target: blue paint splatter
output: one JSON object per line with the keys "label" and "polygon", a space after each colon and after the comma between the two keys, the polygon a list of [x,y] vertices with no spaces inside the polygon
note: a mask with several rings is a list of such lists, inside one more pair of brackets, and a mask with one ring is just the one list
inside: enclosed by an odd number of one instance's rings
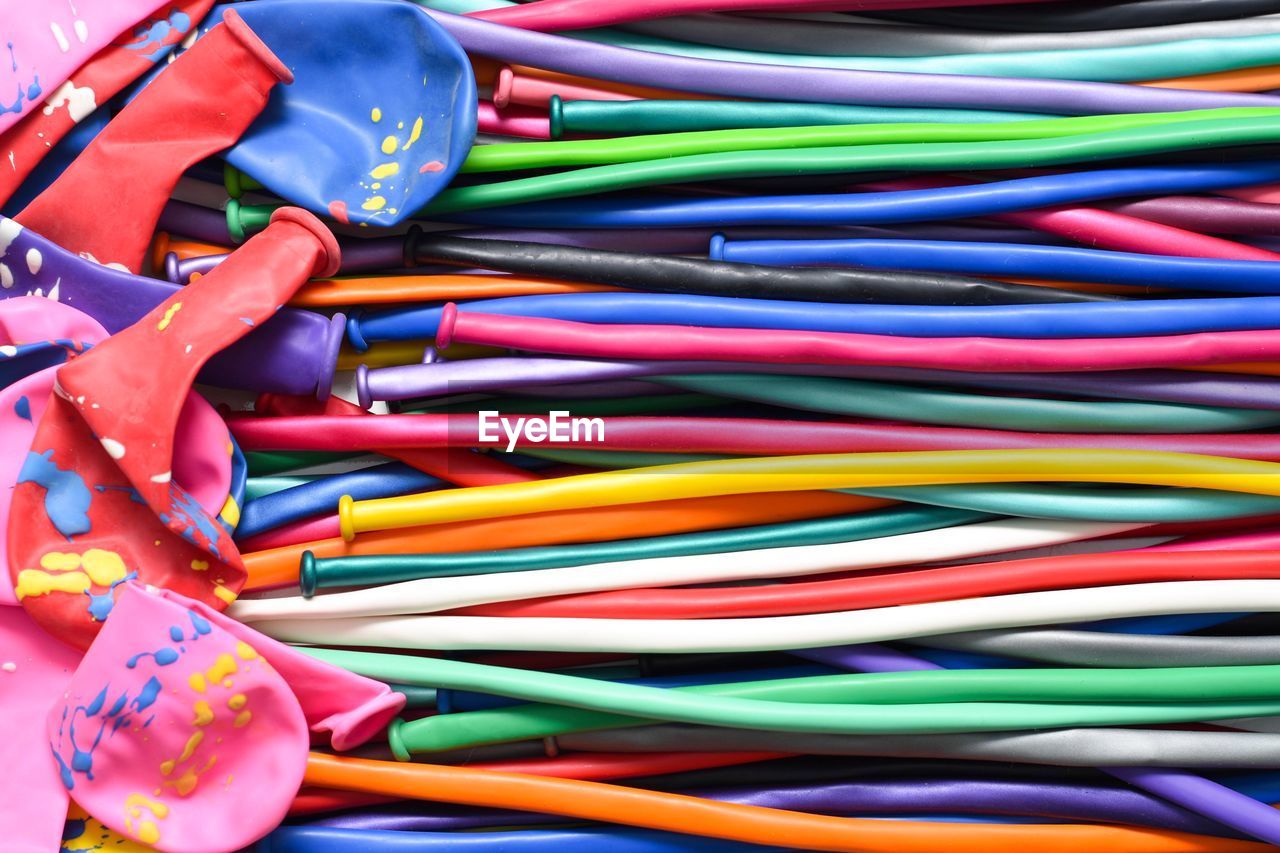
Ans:
{"label": "blue paint splatter", "polygon": [[25,396],[20,396],[14,404],[14,411],[17,416],[30,422],[32,418],[29,399]]}
{"label": "blue paint splatter", "polygon": [[[220,559],[220,554],[217,544],[222,536],[222,528],[216,524],[190,494],[175,484],[170,485],[171,514],[161,514],[160,519],[178,532],[180,536],[197,547],[204,548]],[[202,543],[196,535],[197,530],[206,541]]]}
{"label": "blue paint splatter", "polygon": [[95,594],[88,590],[84,592],[90,599],[88,609],[91,617],[95,620],[100,622],[106,620],[114,606],[114,589],[121,584],[137,578],[138,572],[130,572],[125,577],[111,583],[107,592],[102,594]]}
{"label": "blue paint splatter", "polygon": [[194,640],[200,636],[210,634],[213,628],[208,621],[194,611],[188,611],[196,634],[190,639]]}
{"label": "blue paint splatter", "polygon": [[143,659],[149,657],[153,658],[156,664],[161,667],[170,665],[178,660],[179,654],[175,649],[165,647],[160,649],[155,652],[143,652],[133,656],[126,662],[126,666],[131,669],[136,668],[139,662]]}
{"label": "blue paint splatter", "polygon": [[181,642],[184,638],[184,633],[181,627],[177,626],[170,626],[169,631],[170,639],[174,642]]}
{"label": "blue paint splatter", "polygon": [[145,58],[152,62],[156,62],[167,53],[172,45],[164,43],[172,36],[182,36],[190,29],[192,22],[189,16],[183,12],[175,10],[169,16],[167,20],[158,20],[151,22],[149,26],[141,26],[135,29],[135,33],[142,41],[125,46],[130,50],[141,52]]}
{"label": "blue paint splatter", "polygon": [[74,777],[70,769],[55,747],[52,751],[59,766],[59,774],[64,787],[68,790],[74,789]]}
{"label": "blue paint splatter", "polygon": [[144,685],[138,697],[133,702],[134,709],[139,713],[154,704],[162,688],[161,682],[153,675]]}
{"label": "blue paint splatter", "polygon": [[50,521],[59,532],[67,537],[88,532],[91,528],[88,512],[92,499],[92,494],[82,477],[76,471],[60,469],[52,460],[53,449],[40,454],[30,451],[19,473],[17,484],[34,483],[46,489],[44,509]]}
{"label": "blue paint splatter", "polygon": [[28,86],[26,94],[29,101],[33,101],[40,97],[42,93],[42,87],[40,86],[38,73],[34,78],[32,83]]}

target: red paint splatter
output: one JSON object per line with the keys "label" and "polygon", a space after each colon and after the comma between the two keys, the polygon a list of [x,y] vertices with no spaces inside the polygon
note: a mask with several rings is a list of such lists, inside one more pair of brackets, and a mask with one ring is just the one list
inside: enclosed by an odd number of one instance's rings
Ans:
{"label": "red paint splatter", "polygon": [[443,170],[445,166],[441,161],[433,160],[421,166],[419,171],[420,173],[433,172],[438,172]]}
{"label": "red paint splatter", "polygon": [[349,224],[348,210],[347,205],[344,201],[332,201],[328,206],[328,210],[330,217],[343,224]]}

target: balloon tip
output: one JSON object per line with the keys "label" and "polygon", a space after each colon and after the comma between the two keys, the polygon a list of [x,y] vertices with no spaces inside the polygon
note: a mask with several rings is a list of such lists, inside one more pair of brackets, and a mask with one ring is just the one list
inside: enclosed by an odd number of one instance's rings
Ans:
{"label": "balloon tip", "polygon": [[344,495],[339,499],[338,510],[341,537],[347,542],[351,542],[355,540],[354,501],[350,495]]}
{"label": "balloon tip", "polygon": [[503,66],[499,71],[493,87],[492,101],[496,109],[503,109],[509,106],[511,102],[510,97],[514,79],[514,71],[508,66]]}
{"label": "balloon tip", "polygon": [[452,342],[458,312],[456,303],[450,302],[443,307],[435,338],[436,348],[441,351],[446,350]]}
{"label": "balloon tip", "polygon": [[413,757],[404,742],[402,730],[405,723],[404,719],[398,717],[389,724],[387,730],[387,736],[388,744],[396,760],[407,763]]}
{"label": "balloon tip", "polygon": [[355,379],[354,377],[358,403],[361,408],[367,411],[371,408],[374,402],[368,383],[368,377],[369,369],[366,364],[360,364],[355,369]]}
{"label": "balloon tip", "polygon": [[320,243],[324,251],[324,255],[311,273],[311,277],[329,277],[338,273],[341,263],[341,250],[333,233],[313,214],[298,207],[281,207],[274,211],[269,222],[286,221],[292,222],[309,230]]}
{"label": "balloon tip", "polygon": [[341,347],[345,337],[346,317],[342,312],[337,312],[331,317],[327,332],[315,394],[316,398],[322,402],[326,400],[331,396]]}
{"label": "balloon tip", "polygon": [[306,550],[301,555],[299,567],[299,585],[302,596],[308,599],[314,596],[318,588],[318,580],[315,557],[312,551]]}

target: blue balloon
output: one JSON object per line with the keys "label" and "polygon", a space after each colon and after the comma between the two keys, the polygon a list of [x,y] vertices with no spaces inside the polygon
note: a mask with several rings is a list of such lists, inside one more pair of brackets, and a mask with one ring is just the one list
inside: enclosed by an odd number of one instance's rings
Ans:
{"label": "blue balloon", "polygon": [[[476,88],[469,60],[455,40],[418,7],[395,0],[258,0],[233,7],[295,75],[293,84],[276,86],[264,111],[237,144],[224,155],[228,162],[285,200],[342,222],[393,225],[409,218],[448,184],[469,152],[476,130]],[[222,5],[210,15],[204,29],[221,20]]]}

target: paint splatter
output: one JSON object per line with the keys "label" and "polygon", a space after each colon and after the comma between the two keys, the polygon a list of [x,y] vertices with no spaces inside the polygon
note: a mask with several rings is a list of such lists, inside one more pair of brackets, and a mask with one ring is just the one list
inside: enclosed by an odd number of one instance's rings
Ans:
{"label": "paint splatter", "polygon": [[14,411],[17,416],[28,421],[32,421],[32,417],[29,399],[25,396],[20,396],[15,402],[14,407]]}
{"label": "paint splatter", "polygon": [[401,150],[406,151],[420,138],[423,125],[423,120],[420,115],[415,121],[407,141]]}
{"label": "paint splatter", "polygon": [[77,87],[73,81],[68,80],[52,92],[43,109],[44,115],[50,116],[59,108],[66,104],[69,117],[74,123],[78,123],[93,112],[97,108],[96,95],[95,91],[89,86]]}
{"label": "paint splatter", "polygon": [[99,442],[111,458],[117,460],[123,458],[126,454],[126,448],[122,443],[114,439],[107,437],[102,437]]}
{"label": "paint splatter", "polygon": [[28,269],[31,275],[36,275],[41,271],[43,260],[41,252],[36,248],[32,247],[27,252],[25,258]]}
{"label": "paint splatter", "polygon": [[420,174],[431,172],[440,172],[445,168],[445,164],[442,162],[437,160],[433,160],[421,166],[419,170]]}
{"label": "paint splatter", "polygon": [[53,449],[41,453],[30,452],[19,473],[17,484],[33,483],[46,489],[44,509],[54,527],[63,535],[69,537],[90,531],[88,511],[92,500],[92,494],[82,477],[74,470],[60,469],[53,460]]}
{"label": "paint splatter", "polygon": [[374,107],[371,111],[371,118],[372,122],[376,123],[381,121],[382,116],[382,112],[380,108]]}
{"label": "paint splatter", "polygon": [[175,315],[181,310],[183,302],[176,302],[167,309],[162,318],[157,325],[157,331],[165,331],[171,323]]}
{"label": "paint splatter", "polygon": [[381,143],[381,151],[385,154],[394,154],[399,146],[398,139],[393,135],[387,135]]}
{"label": "paint splatter", "polygon": [[362,203],[362,209],[369,211],[375,211],[380,210],[386,205],[386,199],[381,196],[373,196]]}

